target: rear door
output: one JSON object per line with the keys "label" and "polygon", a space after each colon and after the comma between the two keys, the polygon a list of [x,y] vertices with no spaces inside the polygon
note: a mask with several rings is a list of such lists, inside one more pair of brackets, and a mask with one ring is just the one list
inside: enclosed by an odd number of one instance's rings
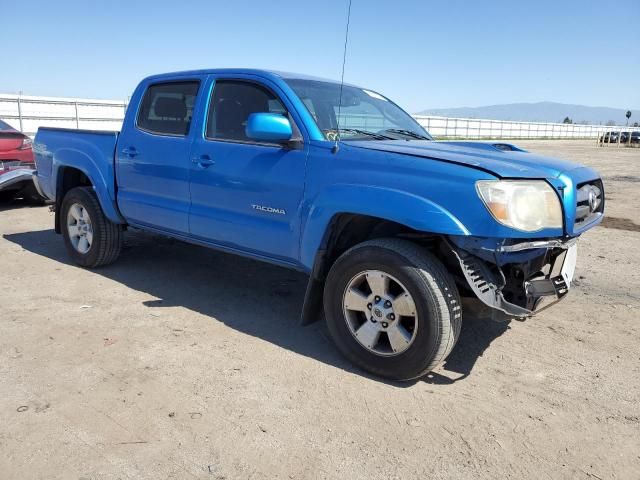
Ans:
{"label": "rear door", "polygon": [[[304,190],[307,149],[297,126],[301,124],[289,102],[275,84],[265,80],[240,75],[235,77],[223,76],[211,77],[207,88],[211,90],[209,104],[201,131],[195,139],[192,153],[190,230],[194,237],[248,252],[285,261],[297,261],[300,226],[300,208]],[[292,122],[294,134],[300,141],[293,145],[285,146],[254,141],[246,136],[245,127],[250,114],[260,112],[278,113],[287,116]]]}
{"label": "rear door", "polygon": [[192,117],[197,114],[198,95],[201,85],[201,78],[169,79],[158,83],[150,83],[137,91],[132,102],[138,102],[139,107],[135,115],[129,116],[118,139],[117,164],[118,206],[128,222],[175,233],[188,234],[188,216],[190,201],[189,189],[190,155],[193,139]]}

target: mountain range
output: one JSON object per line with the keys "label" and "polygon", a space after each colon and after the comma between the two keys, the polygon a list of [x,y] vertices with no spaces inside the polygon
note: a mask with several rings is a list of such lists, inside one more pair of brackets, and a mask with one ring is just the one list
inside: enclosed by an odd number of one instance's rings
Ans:
{"label": "mountain range", "polygon": [[[598,107],[550,102],[540,102],[536,103],[516,103],[474,107],[440,108],[423,110],[416,115],[430,115],[465,118],[476,118],[502,120],[541,122],[555,122],[560,123],[567,116],[575,123],[604,124],[612,121],[619,125],[625,125],[626,121],[625,113],[627,109],[604,107]],[[640,121],[640,111],[634,112],[632,108],[632,116],[629,122]]]}

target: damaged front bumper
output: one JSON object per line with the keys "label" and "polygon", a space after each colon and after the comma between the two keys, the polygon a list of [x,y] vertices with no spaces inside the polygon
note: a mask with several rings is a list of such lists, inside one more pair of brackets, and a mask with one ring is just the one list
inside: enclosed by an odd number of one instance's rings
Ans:
{"label": "damaged front bumper", "polygon": [[531,315],[557,302],[567,294],[571,286],[577,258],[577,238],[528,241],[464,237],[450,237],[451,249],[457,258],[464,276],[470,288],[482,302],[509,315],[521,317]]}

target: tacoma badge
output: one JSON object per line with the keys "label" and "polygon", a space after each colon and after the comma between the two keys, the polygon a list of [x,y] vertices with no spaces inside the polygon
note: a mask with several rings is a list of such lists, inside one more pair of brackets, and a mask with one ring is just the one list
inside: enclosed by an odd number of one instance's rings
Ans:
{"label": "tacoma badge", "polygon": [[268,213],[272,213],[276,214],[285,215],[286,211],[283,209],[275,208],[271,207],[252,204],[253,205],[251,205],[253,209]]}

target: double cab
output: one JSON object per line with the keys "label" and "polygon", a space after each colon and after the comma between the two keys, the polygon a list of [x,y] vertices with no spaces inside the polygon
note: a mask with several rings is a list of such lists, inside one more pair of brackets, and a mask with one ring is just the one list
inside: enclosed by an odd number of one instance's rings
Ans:
{"label": "double cab", "polygon": [[578,237],[601,221],[605,204],[603,184],[595,170],[566,161],[538,156],[504,142],[435,141],[419,123],[389,99],[375,90],[294,74],[245,69],[211,69],[155,75],[141,81],[132,96],[120,132],[40,128],[34,142],[38,187],[55,205],[55,231],[62,234],[70,256],[82,267],[93,268],[114,262],[119,254],[125,229],[141,229],[306,272],[309,278],[302,314],[302,324],[324,316],[337,349],[358,366],[382,377],[405,380],[422,376],[446,358],[458,340],[463,316],[460,295],[474,295],[491,308],[523,318],[567,295],[576,263]]}

